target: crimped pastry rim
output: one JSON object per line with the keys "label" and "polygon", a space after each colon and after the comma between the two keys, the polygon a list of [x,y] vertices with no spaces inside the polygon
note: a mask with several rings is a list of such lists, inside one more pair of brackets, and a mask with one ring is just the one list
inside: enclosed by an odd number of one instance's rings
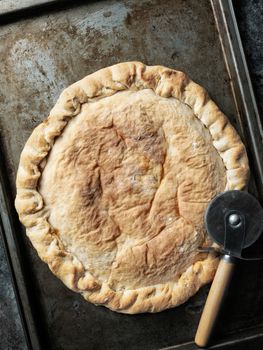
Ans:
{"label": "crimped pastry rim", "polygon": [[195,115],[208,129],[213,140],[213,144],[224,163],[226,170],[227,190],[241,190],[246,187],[249,175],[248,161],[245,149],[238,135],[225,116],[211,99],[203,88],[189,79],[184,73],[161,66],[147,66],[139,62],[126,62],[102,69],[71,85],[63,91],[47,119],[34,129],[22,152],[18,169],[16,185],[17,193],[15,204],[21,222],[25,225],[27,234],[42,260],[46,262],[53,273],[58,277],[71,289],[82,294],[84,298],[96,304],[101,304],[117,311],[125,313],[155,312],[181,304],[194,294],[202,285],[211,281],[215,272],[218,262],[217,258],[210,254],[205,260],[199,261],[187,269],[181,276],[178,281],[144,287],[132,290],[116,291],[112,290],[107,283],[100,284],[83,266],[77,258],[66,250],[56,234],[56,230],[48,223],[48,213],[38,189],[38,182],[45,164],[45,160],[54,143],[55,138],[60,135],[69,121],[80,112],[82,104],[97,99],[113,95],[117,92],[129,89],[134,90],[151,89],[158,95],[164,97],[174,97],[190,107]]}

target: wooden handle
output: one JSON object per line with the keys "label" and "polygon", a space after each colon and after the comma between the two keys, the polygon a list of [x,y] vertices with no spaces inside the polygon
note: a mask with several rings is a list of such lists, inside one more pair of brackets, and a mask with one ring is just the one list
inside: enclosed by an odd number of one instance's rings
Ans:
{"label": "wooden handle", "polygon": [[195,343],[200,347],[205,347],[208,345],[219,311],[222,304],[223,300],[234,270],[235,262],[235,258],[233,258],[228,255],[224,255],[221,259],[215,276],[207,298],[195,337]]}

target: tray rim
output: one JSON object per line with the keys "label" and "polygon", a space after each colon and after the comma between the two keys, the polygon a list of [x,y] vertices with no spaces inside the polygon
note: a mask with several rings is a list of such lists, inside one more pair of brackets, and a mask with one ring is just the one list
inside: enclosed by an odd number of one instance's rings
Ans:
{"label": "tray rim", "polygon": [[[263,126],[261,122],[253,88],[240,35],[237,22],[233,2],[236,0],[210,0],[212,7],[218,31],[225,63],[230,79],[232,91],[238,114],[237,116],[241,125],[245,125],[246,129],[241,131],[243,137],[253,153],[249,155],[253,159],[250,159],[250,166],[253,170],[253,175],[255,176],[257,184],[257,195],[259,200],[263,205]],[[227,55],[231,57],[232,61],[227,58]]]}
{"label": "tray rim", "polygon": [[29,349],[40,350],[41,348],[38,333],[36,326],[35,318],[33,315],[32,303],[30,302],[28,281],[25,277],[24,265],[20,263],[21,253],[21,247],[19,244],[16,234],[15,223],[13,219],[13,215],[9,215],[15,211],[7,192],[9,185],[3,170],[4,166],[4,156],[1,148],[0,150],[0,233],[2,238],[6,257],[10,273],[18,311],[21,321],[26,343]]}
{"label": "tray rim", "polygon": [[[236,105],[237,112],[242,109],[242,119],[239,113],[240,125],[246,124],[247,130],[242,130],[243,136],[249,139],[249,146],[253,151],[253,160],[254,170],[256,174],[258,194],[260,200],[263,201],[263,131],[249,72],[235,15],[233,4],[233,0],[210,0],[218,32],[225,63],[231,82],[231,86]],[[30,298],[28,280],[25,276],[24,266],[19,262],[22,256],[21,249],[16,236],[16,223],[12,218],[17,216],[14,207],[7,192],[9,185],[4,169],[4,154],[0,148],[0,207],[1,211],[0,220],[0,233],[3,239],[4,247],[11,276],[17,304],[27,345],[29,349],[38,350],[42,349],[39,332],[37,328],[36,316],[33,311],[33,304]],[[47,5],[51,8],[57,4],[66,4],[68,9],[74,6],[71,1],[57,0],[35,0],[33,6],[31,0],[24,0],[12,10],[2,10],[0,7],[0,17],[9,21],[9,15],[11,14],[11,22],[27,14],[25,10],[44,9]],[[193,341],[163,348],[163,350],[167,349],[189,350],[198,349]],[[228,340],[215,345],[210,349],[226,349],[233,344],[233,340]],[[251,339],[263,337],[263,325],[257,325],[251,329],[257,329],[260,327],[261,332],[250,336]],[[242,337],[234,341],[238,344],[246,341],[246,329],[238,335]],[[9,215],[13,213],[16,215]]]}
{"label": "tray rim", "polygon": [[21,0],[18,2],[12,3],[11,4],[9,0],[1,0],[0,7],[0,15],[4,15],[19,11],[28,9],[29,8],[36,7],[44,5],[49,4],[56,1],[57,0]]}

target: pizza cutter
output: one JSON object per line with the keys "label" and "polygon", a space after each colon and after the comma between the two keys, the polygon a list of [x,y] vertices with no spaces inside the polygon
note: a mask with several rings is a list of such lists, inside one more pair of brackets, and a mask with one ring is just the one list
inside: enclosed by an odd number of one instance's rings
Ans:
{"label": "pizza cutter", "polygon": [[246,252],[259,238],[263,230],[263,210],[256,198],[247,192],[232,190],[221,193],[210,202],[205,214],[205,224],[208,233],[215,243],[219,245],[218,251],[223,254],[220,260],[219,265],[212,284],[199,324],[195,338],[195,343],[200,347],[205,347],[209,344],[219,311],[229,286],[236,262],[240,259],[253,260],[263,258],[263,257],[247,256]]}

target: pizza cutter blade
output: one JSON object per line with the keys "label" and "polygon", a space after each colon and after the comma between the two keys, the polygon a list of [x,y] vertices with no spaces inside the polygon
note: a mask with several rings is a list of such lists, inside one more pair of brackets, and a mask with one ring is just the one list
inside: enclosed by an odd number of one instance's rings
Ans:
{"label": "pizza cutter blade", "polygon": [[223,253],[206,302],[199,324],[195,338],[195,343],[200,347],[205,347],[209,344],[216,321],[218,315],[229,285],[234,269],[235,264],[238,259],[245,259],[242,254],[244,250],[254,244],[260,236],[263,231],[263,210],[256,198],[246,192],[234,190],[224,192],[215,197],[210,203],[205,214],[205,223],[207,231],[211,238],[220,246]]}

